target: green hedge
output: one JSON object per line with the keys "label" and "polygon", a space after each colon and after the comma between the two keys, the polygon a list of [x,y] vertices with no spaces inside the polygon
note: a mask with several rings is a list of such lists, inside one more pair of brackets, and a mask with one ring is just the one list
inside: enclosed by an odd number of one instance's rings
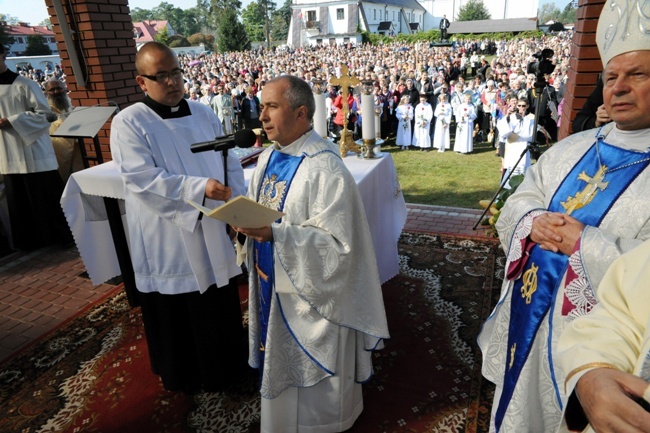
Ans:
{"label": "green hedge", "polygon": [[[422,41],[427,41],[427,42],[439,40],[440,36],[439,30],[430,30],[426,32],[420,32],[413,34],[400,34],[394,37],[370,33],[366,31],[362,31],[362,42],[377,45],[382,43],[386,44],[396,40],[400,42],[409,43],[414,43]],[[506,40],[530,38],[535,38],[540,37],[545,34],[540,30],[535,31],[526,31],[515,34],[511,32],[495,33],[469,34],[450,34],[450,41],[479,40],[483,39],[494,40]]]}

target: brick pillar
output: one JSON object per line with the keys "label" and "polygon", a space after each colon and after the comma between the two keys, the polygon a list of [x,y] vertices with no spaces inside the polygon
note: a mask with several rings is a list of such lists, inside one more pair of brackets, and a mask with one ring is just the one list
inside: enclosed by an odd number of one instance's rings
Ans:
{"label": "brick pillar", "polygon": [[595,87],[599,75],[602,71],[603,67],[596,44],[596,31],[599,16],[605,0],[580,0],[578,7],[573,39],[568,76],[564,99],[561,125],[558,135],[558,140],[572,134],[571,123],[583,105],[586,99]]}
{"label": "brick pillar", "polygon": [[[61,29],[52,0],[45,0],[51,20],[61,59],[61,65],[66,75],[66,80],[74,106],[92,106],[100,104],[106,106],[109,101],[114,101],[121,109],[141,99],[142,95],[135,81],[135,57],[136,51],[128,0],[92,0],[62,1],[67,21],[66,25],[70,28],[77,47],[66,47]],[[98,134],[102,155],[105,161],[111,159],[109,143],[110,119]],[[83,69],[85,65],[87,79],[84,86],[83,78],[74,76],[70,55],[74,49],[77,53]],[[87,139],[85,145],[89,156],[96,155],[91,139]]]}

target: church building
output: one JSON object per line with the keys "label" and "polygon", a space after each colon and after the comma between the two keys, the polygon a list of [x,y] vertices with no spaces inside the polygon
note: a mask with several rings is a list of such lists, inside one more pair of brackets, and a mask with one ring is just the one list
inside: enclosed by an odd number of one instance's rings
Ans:
{"label": "church building", "polygon": [[[417,32],[437,29],[444,14],[453,23],[455,17],[468,0],[304,0],[292,0],[292,16],[286,44],[295,48],[314,45],[360,43],[362,31],[389,36],[400,34],[412,34]],[[485,6],[491,14],[491,18],[496,20],[518,18],[537,18],[538,0],[528,0],[516,2],[512,0],[482,0]]]}

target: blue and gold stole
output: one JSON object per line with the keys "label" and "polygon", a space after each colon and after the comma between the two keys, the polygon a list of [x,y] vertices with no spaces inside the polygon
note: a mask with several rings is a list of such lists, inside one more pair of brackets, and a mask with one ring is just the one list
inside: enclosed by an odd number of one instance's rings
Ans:
{"label": "blue and gold stole", "polygon": [[[279,211],[283,210],[286,197],[296,172],[304,159],[304,155],[298,156],[288,155],[277,151],[273,151],[268,161],[262,181],[259,187],[257,201],[266,206]],[[260,366],[263,364],[274,283],[274,270],[273,247],[272,242],[262,242],[254,241],[254,260],[260,288],[259,294],[260,310]]]}
{"label": "blue and gold stole", "polygon": [[[519,377],[528,357],[538,330],[552,305],[562,282],[562,277],[567,269],[569,257],[563,254],[544,250],[536,244],[531,250],[530,255],[520,277],[516,280],[512,290],[507,352],[503,389],[495,417],[495,428],[499,431]],[[650,153],[636,152],[619,148],[605,143],[599,133],[597,143],[588,150],[564,179],[554,195],[549,206],[549,211],[567,213],[586,225],[598,227],[609,210],[624,191],[648,165],[650,161]],[[551,338],[549,333],[548,352],[549,362],[554,383],[553,365],[551,354]],[[560,408],[562,405],[557,384],[553,383]],[[570,206],[577,198],[582,204]],[[598,179],[597,174],[605,174]]]}

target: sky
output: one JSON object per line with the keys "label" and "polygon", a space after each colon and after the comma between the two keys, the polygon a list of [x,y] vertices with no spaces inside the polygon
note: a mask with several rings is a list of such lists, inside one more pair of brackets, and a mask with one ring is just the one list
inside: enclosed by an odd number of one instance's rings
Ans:
{"label": "sky", "polygon": [[[31,25],[37,25],[49,17],[44,0],[0,0],[0,13],[18,18],[21,21],[29,23]],[[129,0],[129,6],[133,9],[137,7],[143,9],[151,9],[158,6],[163,0]],[[196,6],[196,0],[167,0],[167,2],[182,9],[187,9]],[[568,0],[539,0],[539,6],[551,2],[555,4],[561,11],[566,5]],[[253,0],[242,0],[243,7],[246,7]]]}
{"label": "sky", "polygon": [[[0,13],[18,18],[22,22],[26,22],[32,25],[37,25],[49,17],[44,0],[0,0]],[[151,9],[158,6],[163,0],[129,0],[129,5],[132,10],[138,7],[142,9]],[[166,2],[182,9],[188,9],[196,6],[197,0],[165,0]],[[252,0],[242,0],[243,7],[247,6]]]}

